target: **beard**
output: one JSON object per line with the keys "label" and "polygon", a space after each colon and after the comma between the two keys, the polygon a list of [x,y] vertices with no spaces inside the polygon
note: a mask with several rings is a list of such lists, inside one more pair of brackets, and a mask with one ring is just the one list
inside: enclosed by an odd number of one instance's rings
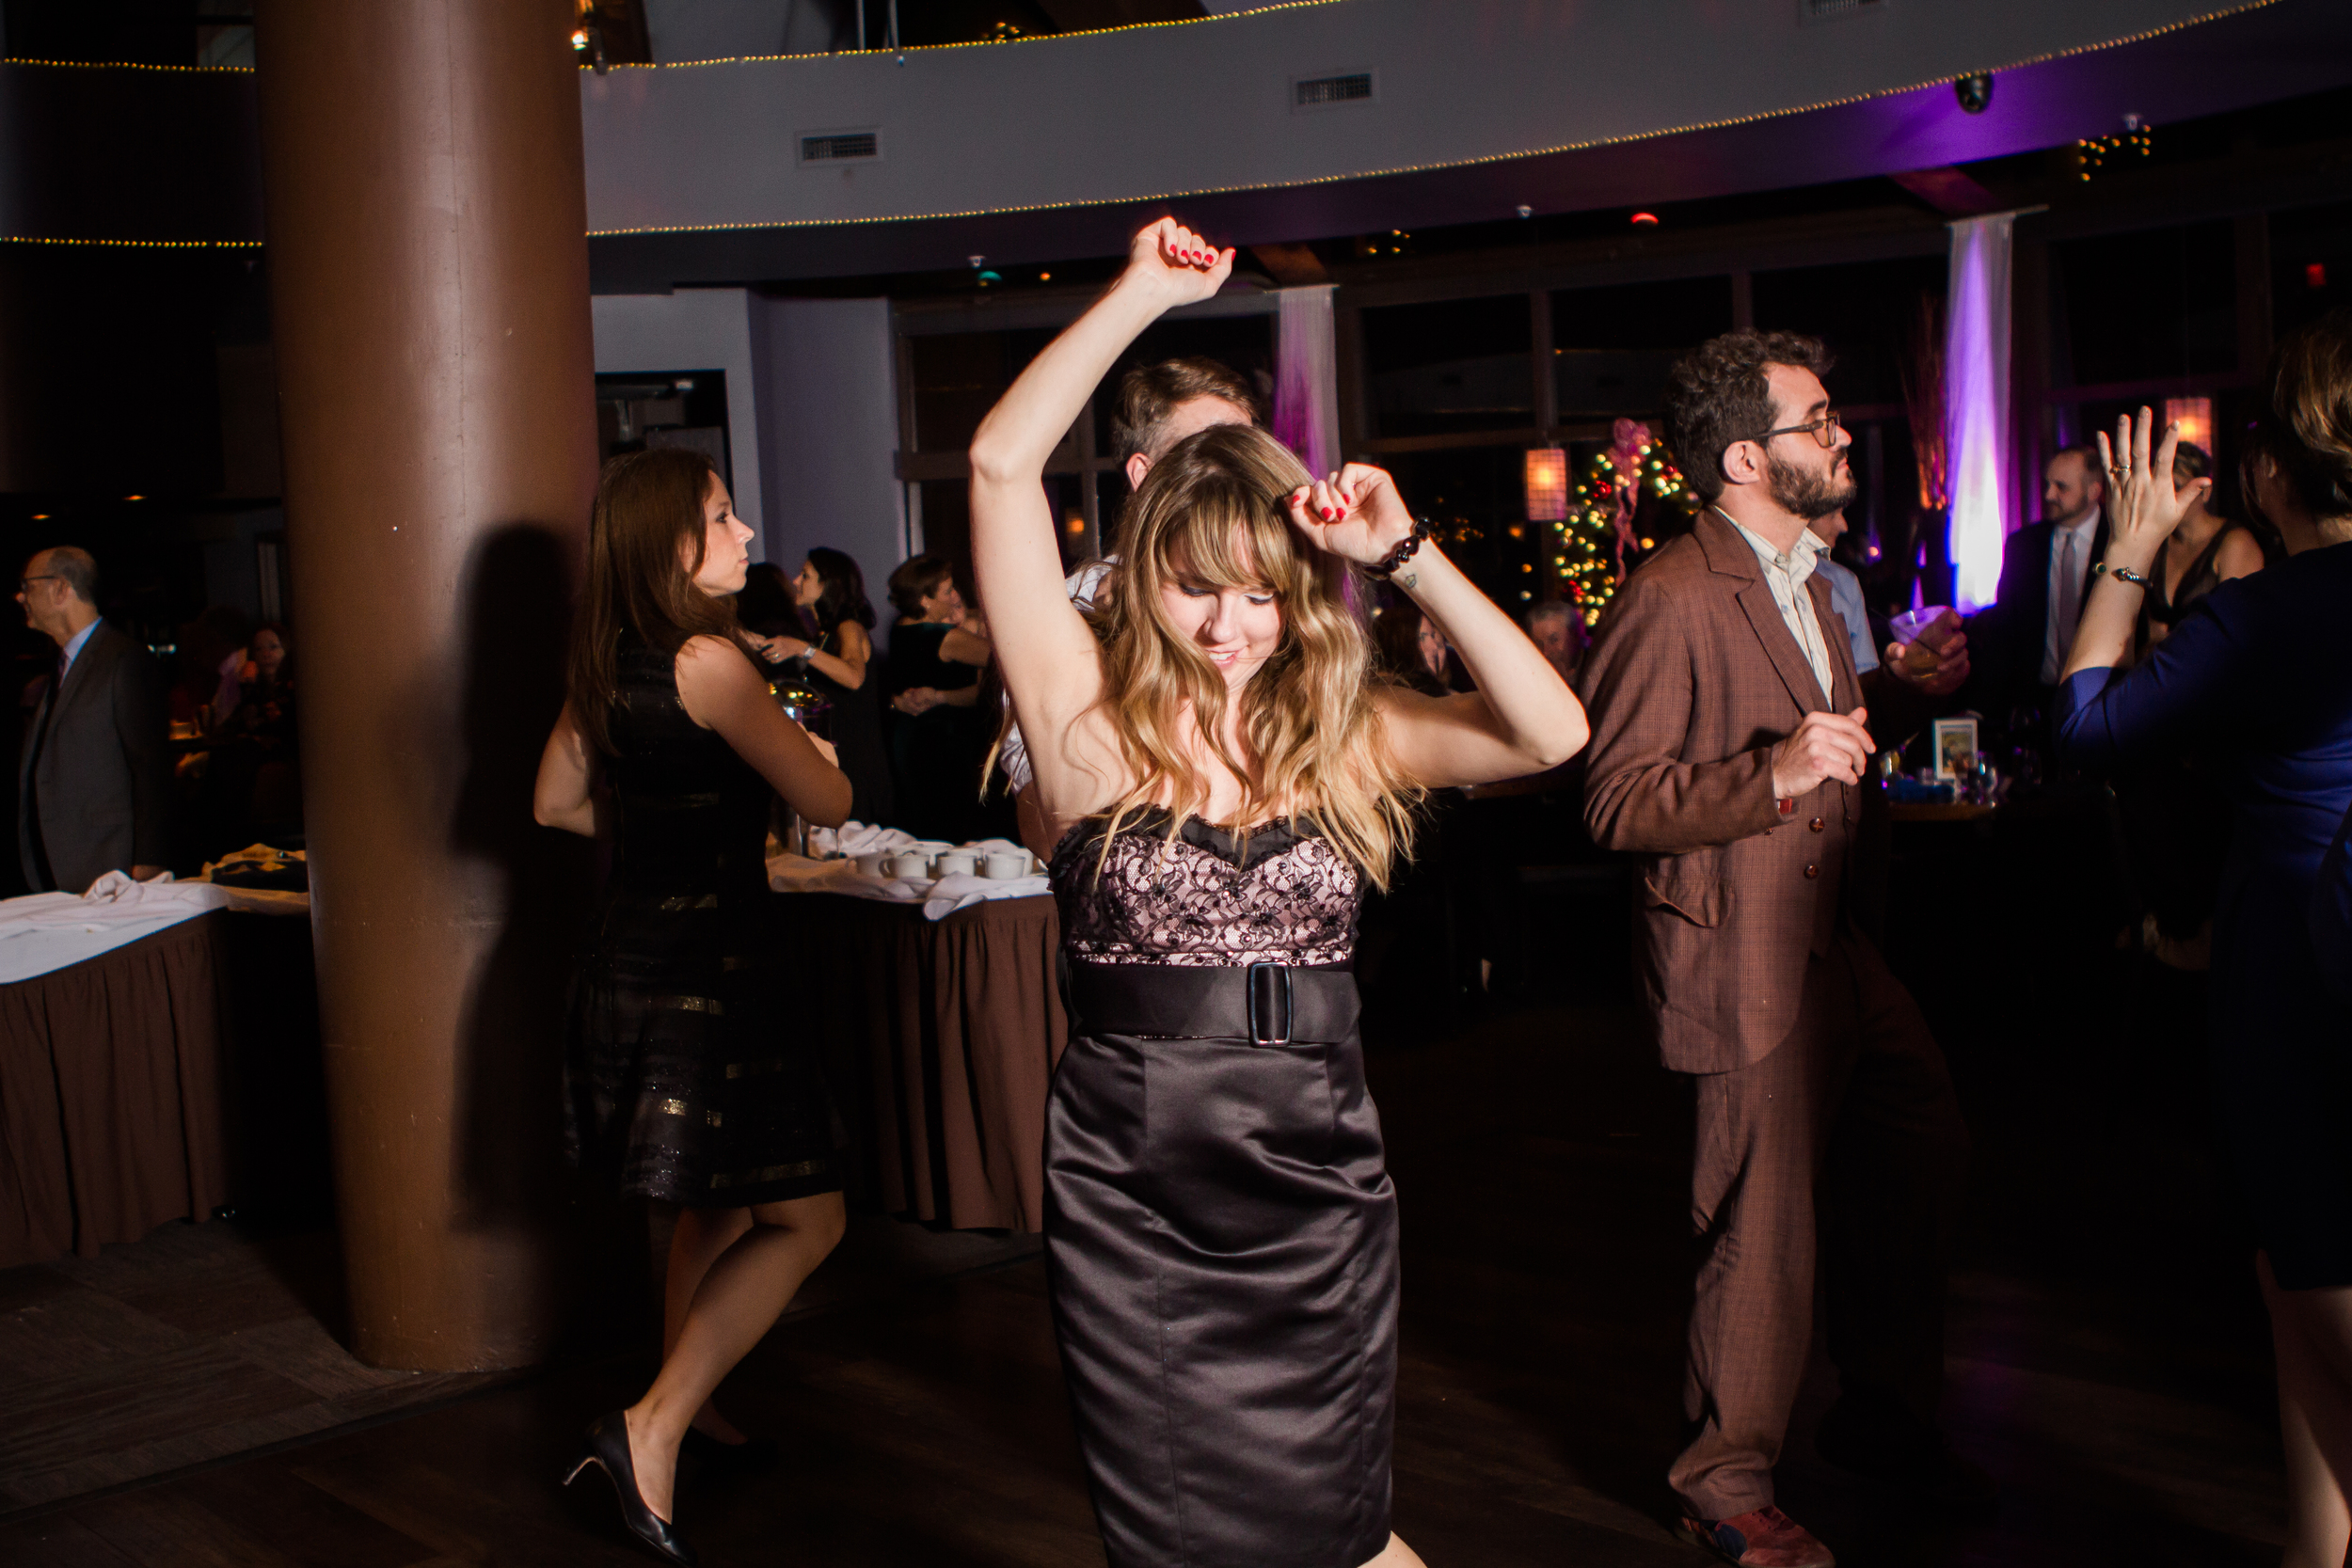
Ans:
{"label": "beard", "polygon": [[1845,510],[1858,495],[1858,482],[1851,477],[1851,468],[1841,482],[1836,476],[1835,464],[1828,474],[1813,473],[1788,464],[1768,451],[1765,457],[1769,494],[1776,505],[1809,523]]}

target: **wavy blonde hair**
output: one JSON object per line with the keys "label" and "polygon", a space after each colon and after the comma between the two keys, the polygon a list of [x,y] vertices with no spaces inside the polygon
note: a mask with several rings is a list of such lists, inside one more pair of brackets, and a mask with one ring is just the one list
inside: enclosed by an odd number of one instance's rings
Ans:
{"label": "wavy blonde hair", "polygon": [[[1373,693],[1376,681],[1370,638],[1348,599],[1348,562],[1320,553],[1295,533],[1285,514],[1286,497],[1312,478],[1295,456],[1257,427],[1222,424],[1190,436],[1154,464],[1126,508],[1120,565],[1089,620],[1103,644],[1104,709],[1135,784],[1109,812],[1104,847],[1127,819],[1165,797],[1171,809],[1170,837],[1209,801],[1210,779],[1188,756],[1192,729],[1245,786],[1242,825],[1283,809],[1313,825],[1376,886],[1386,889],[1392,863],[1411,856],[1416,809],[1426,791],[1395,762]],[[1283,618],[1278,647],[1239,691],[1241,733],[1255,769],[1227,752],[1221,738],[1230,696],[1224,677],[1193,639],[1171,624],[1162,604],[1162,587],[1181,578],[1226,588],[1270,590]]]}

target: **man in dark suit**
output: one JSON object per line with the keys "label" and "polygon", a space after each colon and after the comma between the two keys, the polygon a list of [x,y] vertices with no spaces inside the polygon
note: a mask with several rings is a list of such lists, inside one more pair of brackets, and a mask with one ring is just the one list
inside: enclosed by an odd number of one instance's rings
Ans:
{"label": "man in dark suit", "polygon": [[102,621],[94,603],[98,576],[93,559],[80,548],[62,546],[37,552],[25,565],[17,596],[31,626],[56,644],[56,664],[25,735],[20,764],[19,840],[24,874],[35,891],[82,892],[109,870],[124,870],[143,880],[165,870],[170,776],[166,715],[146,651],[137,641]]}
{"label": "man in dark suit", "polygon": [[1898,739],[1965,674],[1963,646],[1917,662],[1899,645],[1868,676],[1860,676],[1807,524],[1840,510],[1855,494],[1843,435],[1818,374],[1829,362],[1818,340],[1742,330],[1710,341],[1677,365],[1669,383],[1669,442],[1708,509],[1628,579],[1578,681],[1592,723],[1583,816],[1596,843],[1639,858],[1637,967],[1647,1020],[1666,1068],[1693,1077],[1698,1109],[1691,1209],[1703,1253],[1689,1325],[1685,1400],[1688,1443],[1669,1472],[1691,1537],[1734,1563],[1820,1568],[1832,1555],[1774,1505],[1774,1469],[1810,1347],[1818,1254],[1841,1396],[1815,1439],[1826,1458],[1912,1493],[1927,1527],[1960,1499],[1935,1423],[1942,1381],[1946,1248],[1961,1200],[1966,1136],[1939,1046],[1867,933],[1884,885],[1880,793],[1868,779],[1873,735]]}
{"label": "man in dark suit", "polygon": [[2072,643],[2088,591],[2093,564],[2104,557],[2109,529],[2104,512],[2106,483],[2093,448],[2079,446],[2060,450],[2047,464],[2042,497],[2044,519],[2016,531],[2006,542],[1995,602],[1968,624],[1974,673],[1963,701],[1996,723],[2005,723],[2012,708],[2028,705],[2044,712]]}

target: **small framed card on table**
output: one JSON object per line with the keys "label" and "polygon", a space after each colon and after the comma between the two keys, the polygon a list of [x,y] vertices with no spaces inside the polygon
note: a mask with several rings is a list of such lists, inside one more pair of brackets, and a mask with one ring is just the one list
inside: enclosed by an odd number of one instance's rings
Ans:
{"label": "small framed card on table", "polygon": [[1938,719],[1933,722],[1934,774],[1937,779],[1957,781],[1970,772],[1979,746],[1979,721],[1974,717]]}

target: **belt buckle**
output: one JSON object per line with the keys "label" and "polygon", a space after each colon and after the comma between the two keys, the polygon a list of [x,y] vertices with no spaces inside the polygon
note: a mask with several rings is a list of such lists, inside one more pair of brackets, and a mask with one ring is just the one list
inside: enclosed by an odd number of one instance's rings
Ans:
{"label": "belt buckle", "polygon": [[1246,974],[1248,1017],[1251,1043],[1261,1045],[1289,1044],[1292,1037],[1292,998],[1291,967],[1280,963],[1264,962],[1249,965]]}

